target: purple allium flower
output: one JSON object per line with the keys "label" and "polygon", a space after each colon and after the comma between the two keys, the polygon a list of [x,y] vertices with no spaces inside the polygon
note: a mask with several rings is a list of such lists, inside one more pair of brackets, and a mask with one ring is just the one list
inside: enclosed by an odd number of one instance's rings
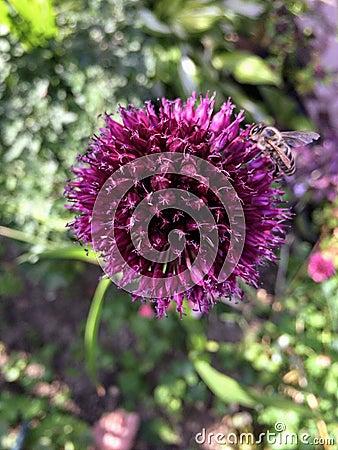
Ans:
{"label": "purple allium flower", "polygon": [[322,253],[318,252],[317,253],[313,253],[310,257],[308,268],[308,272],[310,277],[316,282],[321,282],[333,276],[335,272],[334,262],[329,258],[325,257]]}
{"label": "purple allium flower", "polygon": [[[206,312],[222,297],[243,296],[236,277],[255,287],[259,280],[258,266],[277,259],[274,252],[284,240],[284,222],[289,216],[288,210],[282,207],[282,192],[273,181],[273,169],[268,157],[259,156],[259,150],[247,139],[249,129],[241,130],[240,125],[244,118],[243,110],[233,118],[234,105],[228,100],[216,114],[213,110],[215,98],[201,97],[198,105],[195,93],[183,105],[180,99],[173,101],[162,99],[158,113],[149,101],[142,110],[119,107],[122,125],[105,114],[105,125],[98,136],[94,136],[86,154],[78,158],[80,164],[72,169],[76,179],[68,181],[65,192],[71,210],[80,213],[68,226],[83,243],[92,243],[105,261],[105,272],[112,277],[122,272],[122,287],[134,278],[135,271],[141,276],[142,293],[148,286],[152,294],[148,296],[132,292],[134,300],[148,298],[155,303],[158,316],[163,316],[171,301],[176,302],[178,312],[183,313],[182,301],[186,297],[199,311]],[[170,246],[174,257],[164,261],[147,259],[142,252],[142,245],[156,252],[166,252]],[[224,262],[231,254],[233,241],[241,244],[239,253],[226,277],[220,276]],[[99,198],[124,185],[129,174],[133,181],[125,194],[111,197],[100,204]],[[201,219],[193,219],[205,207],[214,224],[210,226]],[[142,202],[148,206],[151,219],[146,227],[147,215],[136,210]],[[153,159],[162,160],[161,173],[151,174]],[[188,205],[186,210],[177,209],[176,193]],[[217,233],[217,245],[204,235],[213,232]],[[208,265],[208,251],[203,251],[203,245],[214,253],[212,263]],[[227,192],[226,205],[217,196],[222,190]],[[242,221],[246,227],[240,234],[234,225]],[[115,208],[114,220],[105,218],[111,208]],[[177,287],[177,277],[187,288],[182,290]],[[163,280],[162,286],[151,291],[159,280]],[[192,266],[201,254],[198,265]],[[218,191],[212,188],[219,182]],[[236,212],[236,206],[240,205],[240,211]],[[236,218],[231,222],[232,213]]]}

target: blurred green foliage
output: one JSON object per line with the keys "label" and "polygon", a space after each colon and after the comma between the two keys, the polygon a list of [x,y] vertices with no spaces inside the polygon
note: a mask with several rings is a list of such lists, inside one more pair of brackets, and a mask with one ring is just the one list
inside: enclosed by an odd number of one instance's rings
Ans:
{"label": "blurred green foliage", "polygon": [[[176,444],[181,449],[180,429],[186,409],[207,404],[214,415],[227,416],[230,410],[246,409],[252,415],[253,431],[259,427],[274,432],[274,424],[282,420],[290,433],[309,433],[314,437],[318,435],[317,423],[320,418],[326,423],[329,435],[334,437],[338,431],[334,417],[338,416],[337,353],[337,323],[333,319],[331,307],[337,304],[338,277],[316,285],[305,273],[284,297],[282,301],[275,299],[264,290],[246,292],[251,303],[237,308],[220,303],[204,320],[196,319],[191,311],[181,322],[173,310],[167,319],[159,321],[141,317],[138,313],[139,305],[128,303],[126,295],[118,294],[114,288],[108,290],[101,316],[103,324],[97,361],[99,372],[104,373],[108,368],[118,374],[117,383],[123,395],[123,406],[137,411],[145,402],[154,419],[148,421],[141,429],[141,436],[152,446],[158,441],[170,445]],[[128,335],[127,346],[121,354],[112,352],[111,341],[118,341],[120,333]],[[227,340],[232,324],[238,325],[238,338],[233,342]],[[164,432],[158,416],[164,417],[165,429],[171,433]],[[211,336],[216,326],[219,336]],[[313,408],[313,398],[319,403]],[[276,446],[258,448],[279,448],[276,442]],[[300,445],[292,448],[306,449]]]}
{"label": "blurred green foliage", "polygon": [[[10,449],[16,441],[20,425],[26,421],[29,426],[24,448],[45,449],[66,449],[87,448],[91,441],[88,425],[75,416],[70,399],[70,393],[66,386],[53,379],[51,374],[42,363],[44,359],[43,354],[35,351],[34,356],[21,352],[13,352],[8,354],[4,345],[0,341],[0,354],[1,362],[0,369],[1,378],[14,388],[2,391],[0,399],[0,443],[2,449]],[[46,348],[43,353],[53,350]]]}
{"label": "blurred green foliage", "polygon": [[[64,208],[63,187],[78,153],[84,153],[90,136],[100,125],[99,113],[116,111],[119,104],[141,106],[143,101],[160,97],[187,97],[193,91],[216,91],[218,106],[230,95],[237,107],[246,109],[248,121],[265,120],[287,129],[312,127],[303,107],[302,96],[312,93],[314,65],[313,55],[306,51],[307,36],[298,31],[295,20],[305,9],[303,1],[222,0],[90,0],[20,1],[0,1],[0,155],[0,216],[2,224],[22,231],[1,228],[1,234],[26,242],[18,263],[40,262],[33,267],[23,266],[31,279],[45,283],[51,292],[71,284],[84,267],[78,260],[96,263],[93,254],[87,257],[82,248],[73,246],[64,232],[66,221],[71,217]],[[208,318],[197,319],[191,312],[180,322],[174,312],[162,321],[140,317],[137,305],[111,287],[100,300],[102,325],[98,331],[98,309],[93,317],[89,350],[92,371],[98,366],[99,378],[109,371],[115,373],[123,407],[136,410],[146,408],[147,414],[140,431],[140,439],[151,448],[182,448],[182,436],[189,411],[201,411],[219,419],[246,410],[252,417],[251,431],[271,429],[276,421],[284,420],[290,432],[306,432],[317,437],[319,418],[326,423],[330,437],[336,433],[338,378],[337,353],[337,276],[317,285],[305,273],[311,244],[295,236],[296,247],[290,257],[289,266],[275,298],[262,289],[245,293],[251,303],[233,307],[220,303]],[[5,449],[12,447],[23,419],[31,422],[26,449],[85,449],[89,441],[88,426],[66,407],[72,394],[66,390],[56,399],[35,395],[37,383],[52,384],[54,379],[52,364],[53,347],[46,346],[44,355],[32,345],[33,354],[9,353],[2,345],[1,379],[5,384],[0,399],[0,444]],[[16,295],[24,295],[24,281],[14,264],[3,266],[0,273],[0,294],[7,300]],[[337,221],[332,204],[314,210],[314,234],[325,228],[322,244],[329,248]],[[32,378],[26,368],[33,362],[44,365],[41,378]],[[74,359],[85,357],[81,337],[73,345]],[[126,347],[113,346],[123,334]],[[231,335],[235,326],[237,337]],[[95,346],[96,331],[99,345]]]}
{"label": "blurred green foliage", "polygon": [[[179,96],[187,97],[194,89],[199,92],[216,91],[218,105],[230,95],[239,108],[246,108],[249,120],[273,120],[289,128],[310,126],[298,101],[286,95],[290,83],[297,79],[299,72],[305,70],[292,58],[296,50],[295,31],[292,20],[295,11],[301,12],[302,2],[231,1],[224,5],[222,1],[176,0],[169,5],[165,0],[159,2],[89,0],[85,4],[72,0],[55,2],[53,10],[49,2],[33,2],[28,9],[25,2],[5,2],[3,12],[10,11],[8,18],[2,18],[0,45],[1,59],[0,122],[0,151],[2,156],[0,209],[2,220],[44,237],[62,238],[66,214],[62,198],[63,186],[77,154],[84,152],[90,136],[100,123],[97,116],[105,111],[115,112],[119,104],[132,103],[139,107],[144,100],[165,96],[172,98]],[[32,26],[20,28],[21,34],[10,32],[12,24],[16,21],[34,21]],[[287,34],[275,33],[282,20],[290,29]],[[309,59],[300,62],[310,71]],[[59,27],[57,35],[52,21]],[[23,45],[30,41],[30,48]]]}

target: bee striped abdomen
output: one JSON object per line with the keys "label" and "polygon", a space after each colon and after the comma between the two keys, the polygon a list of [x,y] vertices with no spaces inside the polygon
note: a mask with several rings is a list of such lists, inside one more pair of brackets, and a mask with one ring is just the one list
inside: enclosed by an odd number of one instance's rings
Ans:
{"label": "bee striped abdomen", "polygon": [[282,173],[288,176],[290,176],[294,174],[296,170],[295,162],[294,157],[292,151],[288,145],[283,142],[278,145],[280,151],[284,153],[285,156],[288,161],[288,165],[286,165],[282,158],[279,155],[275,150],[273,154],[274,155],[271,155],[276,164]]}

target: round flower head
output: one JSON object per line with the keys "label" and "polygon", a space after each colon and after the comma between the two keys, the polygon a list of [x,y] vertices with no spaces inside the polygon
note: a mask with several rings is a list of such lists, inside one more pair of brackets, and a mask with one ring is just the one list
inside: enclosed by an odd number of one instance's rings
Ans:
{"label": "round flower head", "polygon": [[324,255],[319,252],[313,253],[310,257],[308,268],[308,272],[310,277],[316,282],[321,282],[333,276],[335,272],[335,268],[333,262],[330,258],[326,258]]}
{"label": "round flower head", "polygon": [[234,106],[229,100],[214,114],[214,97],[201,97],[198,104],[195,93],[183,105],[180,99],[173,101],[162,99],[158,110],[148,101],[140,111],[132,106],[119,109],[122,125],[105,114],[105,126],[92,140],[86,154],[79,157],[79,164],[71,170],[76,177],[67,183],[66,196],[70,203],[69,208],[80,214],[68,225],[81,242],[91,243],[99,255],[106,274],[122,288],[130,292],[133,298],[154,302],[158,316],[162,316],[173,300],[182,316],[184,297],[197,311],[206,312],[220,299],[243,296],[238,284],[238,278],[256,287],[259,279],[258,266],[276,259],[274,251],[284,240],[283,225],[290,213],[281,206],[283,193],[273,184],[273,168],[268,157],[262,156],[256,146],[248,138],[249,128],[241,129],[240,125],[244,118],[243,111],[233,117]]}

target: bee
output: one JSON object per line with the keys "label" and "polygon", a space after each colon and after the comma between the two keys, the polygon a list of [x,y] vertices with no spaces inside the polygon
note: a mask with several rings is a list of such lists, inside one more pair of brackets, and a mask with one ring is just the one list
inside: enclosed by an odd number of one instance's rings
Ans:
{"label": "bee", "polygon": [[275,165],[275,175],[281,173],[288,176],[294,174],[296,169],[294,157],[291,148],[309,144],[320,137],[318,133],[310,131],[286,131],[282,132],[277,129],[262,122],[259,122],[252,127],[249,134],[249,139],[254,142],[256,142],[259,149],[263,154],[269,156]]}

